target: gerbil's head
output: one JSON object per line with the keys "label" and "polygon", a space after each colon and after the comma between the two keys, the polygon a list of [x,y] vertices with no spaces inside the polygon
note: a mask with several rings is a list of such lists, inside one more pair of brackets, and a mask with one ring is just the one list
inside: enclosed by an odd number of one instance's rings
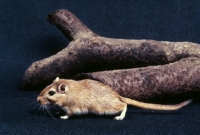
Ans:
{"label": "gerbil's head", "polygon": [[64,99],[65,94],[68,90],[68,86],[66,86],[66,85],[62,80],[61,82],[58,76],[53,82],[52,84],[48,86],[43,90],[42,91],[37,98],[37,100],[40,104],[45,105],[51,104],[53,105],[57,105],[61,106],[62,103],[59,101],[62,101],[63,97]]}

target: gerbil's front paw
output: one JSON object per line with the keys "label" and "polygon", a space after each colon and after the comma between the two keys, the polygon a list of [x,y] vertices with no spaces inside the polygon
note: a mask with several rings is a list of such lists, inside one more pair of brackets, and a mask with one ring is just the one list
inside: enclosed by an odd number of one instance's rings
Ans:
{"label": "gerbil's front paw", "polygon": [[118,120],[123,120],[124,117],[118,116],[117,116],[113,119]]}
{"label": "gerbil's front paw", "polygon": [[60,116],[61,119],[66,119],[70,118],[66,115],[64,116]]}

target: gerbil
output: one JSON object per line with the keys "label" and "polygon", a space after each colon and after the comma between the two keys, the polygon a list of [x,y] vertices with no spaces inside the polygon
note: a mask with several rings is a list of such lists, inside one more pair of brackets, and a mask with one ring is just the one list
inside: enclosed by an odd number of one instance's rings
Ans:
{"label": "gerbil", "polygon": [[52,105],[59,106],[66,114],[65,116],[61,116],[61,119],[66,119],[75,114],[83,114],[92,113],[100,115],[105,114],[116,114],[121,113],[120,115],[115,117],[116,120],[122,120],[125,116],[127,109],[127,104],[146,109],[159,110],[176,110],[190,103],[191,101],[192,100],[188,100],[179,104],[173,105],[165,105],[145,103],[134,100],[127,98],[121,96],[111,88],[97,81],[86,79],[87,80],[76,81],[72,80],[60,79],[57,77],[52,84],[46,87],[40,94],[37,98],[37,100],[41,105],[46,106],[51,104]]}

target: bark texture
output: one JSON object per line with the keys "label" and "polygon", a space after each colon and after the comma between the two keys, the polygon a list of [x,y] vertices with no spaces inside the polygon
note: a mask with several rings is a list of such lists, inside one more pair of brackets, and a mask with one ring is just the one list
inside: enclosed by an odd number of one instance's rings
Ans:
{"label": "bark texture", "polygon": [[[172,42],[148,40],[138,40],[116,39],[102,37],[94,33],[88,28],[72,13],[67,10],[61,9],[49,14],[47,20],[52,24],[56,25],[71,42],[66,48],[59,52],[57,54],[42,60],[34,62],[25,72],[22,85],[24,89],[36,88],[34,86],[43,86],[51,82],[58,76],[62,78],[73,78],[78,73],[82,73],[98,71],[122,69],[127,69],[125,70],[111,71],[94,73],[82,74],[78,77],[82,77],[94,79],[101,81],[109,85],[125,97],[129,96],[138,99],[143,99],[152,98],[156,96],[160,96],[171,93],[171,95],[178,93],[190,91],[196,91],[199,87],[199,79],[198,62],[199,64],[200,47],[198,44],[189,42]],[[137,68],[135,69],[129,69],[131,68]],[[130,84],[131,81],[134,84]]]}
{"label": "bark texture", "polygon": [[122,96],[144,101],[148,101],[152,99],[157,100],[164,100],[170,97],[171,98],[177,97],[186,98],[191,98],[196,96],[200,91],[200,60],[196,57],[185,58],[180,60],[176,62],[165,65],[159,66],[153,66],[142,68],[128,69],[124,70],[120,70],[106,71],[90,73],[82,73],[76,76],[76,79],[91,79],[99,81],[111,87]]}

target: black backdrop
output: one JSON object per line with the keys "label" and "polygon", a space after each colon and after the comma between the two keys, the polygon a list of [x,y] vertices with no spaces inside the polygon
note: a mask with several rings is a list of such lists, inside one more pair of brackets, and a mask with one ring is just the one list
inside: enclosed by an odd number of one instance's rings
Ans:
{"label": "black backdrop", "polygon": [[54,119],[40,110],[36,106],[36,98],[39,92],[24,92],[20,87],[24,72],[32,62],[39,60],[52,55],[68,45],[69,42],[55,26],[49,24],[46,20],[47,14],[61,8],[67,9],[74,13],[77,17],[91,29],[98,34],[103,36],[115,38],[138,39],[149,39],[171,41],[187,41],[200,43],[200,0],[134,0],[75,0],[61,0],[57,1],[49,0],[42,1],[36,0],[32,1],[24,0],[11,1],[1,0],[0,3],[0,77],[0,134],[54,134],[106,134],[179,134],[183,135],[192,134],[199,134],[200,130],[200,104],[195,102],[180,110],[173,112],[162,112],[145,110],[132,107],[128,107],[127,117],[122,121],[115,121],[109,117],[86,116],[80,117],[76,117],[66,120]]}

